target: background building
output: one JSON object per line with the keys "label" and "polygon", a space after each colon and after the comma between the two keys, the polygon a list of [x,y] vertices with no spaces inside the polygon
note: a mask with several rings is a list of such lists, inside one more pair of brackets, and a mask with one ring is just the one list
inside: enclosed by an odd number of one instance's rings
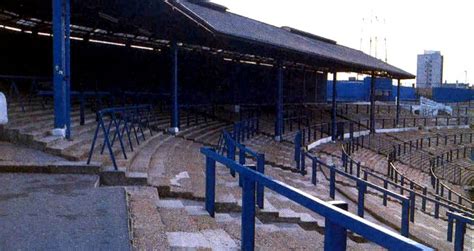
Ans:
{"label": "background building", "polygon": [[443,57],[439,51],[425,51],[424,54],[418,55],[417,62],[417,78],[416,80],[417,88],[426,88],[441,87],[443,80]]}

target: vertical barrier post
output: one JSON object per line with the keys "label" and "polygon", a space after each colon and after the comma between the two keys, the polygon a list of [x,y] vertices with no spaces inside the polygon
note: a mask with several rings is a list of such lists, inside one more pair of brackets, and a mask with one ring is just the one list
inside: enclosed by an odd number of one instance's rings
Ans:
{"label": "vertical barrier post", "polygon": [[210,157],[206,157],[206,200],[205,205],[206,211],[210,214],[211,218],[215,216],[215,187],[216,183],[215,178],[215,173],[216,161]]}
{"label": "vertical barrier post", "polygon": [[404,199],[402,202],[402,210],[401,229],[401,235],[405,237],[409,237],[409,210],[410,212],[409,205],[409,199]]}
{"label": "vertical barrier post", "polygon": [[312,160],[312,182],[315,186],[317,183],[317,160],[314,158],[316,158],[315,156]]}
{"label": "vertical barrier post", "polygon": [[334,166],[329,167],[330,171],[330,198],[334,199],[335,197],[335,191],[336,175],[335,168],[337,168],[333,165]]}
{"label": "vertical barrier post", "polygon": [[357,181],[358,193],[358,207],[357,211],[358,215],[359,216],[363,218],[364,216],[364,206],[365,194],[367,187],[367,185],[363,182],[359,180]]}
{"label": "vertical barrier post", "polygon": [[[345,251],[347,247],[347,230],[339,225],[332,222],[327,216],[325,219],[324,250],[327,251]],[[344,202],[340,201],[334,201],[330,204],[347,211],[348,209],[348,204]]]}
{"label": "vertical barrier post", "polygon": [[[258,183],[257,184],[257,204],[260,209],[263,209],[264,207],[264,186]],[[265,174],[265,155],[263,154],[259,154],[257,158],[257,172],[262,173],[260,174]]]}
{"label": "vertical barrier post", "polygon": [[255,182],[244,176],[243,181],[242,204],[242,218],[241,235],[242,241],[241,246],[242,250],[254,250],[255,242]]}
{"label": "vertical barrier post", "polygon": [[456,219],[455,229],[455,233],[454,250],[456,251],[460,251],[464,250],[464,237],[466,229],[465,223],[462,221],[458,219]]}
{"label": "vertical barrier post", "polygon": [[422,204],[422,211],[424,212],[426,209],[426,201],[427,191],[427,187],[423,187],[423,191]]}
{"label": "vertical barrier post", "polygon": [[416,201],[415,194],[411,189],[409,196],[410,200],[410,221],[413,222],[414,222],[415,214],[415,205]]}

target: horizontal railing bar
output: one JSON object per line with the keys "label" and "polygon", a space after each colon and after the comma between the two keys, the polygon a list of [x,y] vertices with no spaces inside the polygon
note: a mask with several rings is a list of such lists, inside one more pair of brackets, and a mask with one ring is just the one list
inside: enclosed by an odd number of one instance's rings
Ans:
{"label": "horizontal railing bar", "polygon": [[210,158],[232,169],[242,175],[245,179],[249,179],[253,182],[256,182],[282,195],[307,208],[317,213],[326,218],[330,218],[332,222],[363,236],[367,239],[384,247],[389,249],[404,250],[432,250],[432,249],[389,230],[343,210],[300,190],[268,177],[236,163],[233,161],[220,155],[209,148],[201,148],[201,153]]}

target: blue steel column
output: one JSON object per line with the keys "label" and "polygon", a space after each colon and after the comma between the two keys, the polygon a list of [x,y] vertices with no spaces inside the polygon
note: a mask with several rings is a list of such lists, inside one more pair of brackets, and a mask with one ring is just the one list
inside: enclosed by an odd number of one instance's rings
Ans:
{"label": "blue steel column", "polygon": [[65,27],[66,25],[66,16],[69,16],[69,13],[66,13],[66,2],[67,0],[52,0],[53,14],[53,72],[54,94],[54,114],[55,118],[54,123],[54,128],[63,128],[67,126],[68,115],[67,108],[67,83],[66,76],[68,68],[66,62],[69,58],[70,55],[66,56],[67,52],[65,35],[66,31]]}
{"label": "blue steel column", "polygon": [[398,79],[397,86],[397,94],[396,111],[396,122],[397,126],[399,124],[400,112],[400,87],[401,83],[400,79]]}
{"label": "blue steel column", "polygon": [[370,131],[371,133],[375,133],[375,76],[373,73],[371,77],[370,88]]}
{"label": "blue steel column", "polygon": [[169,129],[170,133],[171,133],[175,134],[179,132],[179,114],[178,91],[178,47],[176,42],[172,42],[171,49],[171,90],[172,98],[171,103],[172,111],[171,124],[171,128]]}
{"label": "blue steel column", "polygon": [[279,142],[282,138],[283,122],[283,67],[280,62],[277,67],[277,94],[276,107],[276,111],[277,113],[275,127],[276,125],[275,132],[275,140]]}
{"label": "blue steel column", "polygon": [[331,135],[332,141],[335,141],[336,139],[336,116],[337,118],[336,112],[337,106],[336,102],[337,94],[336,86],[337,80],[337,72],[334,72],[333,75],[332,95],[332,104],[331,129]]}

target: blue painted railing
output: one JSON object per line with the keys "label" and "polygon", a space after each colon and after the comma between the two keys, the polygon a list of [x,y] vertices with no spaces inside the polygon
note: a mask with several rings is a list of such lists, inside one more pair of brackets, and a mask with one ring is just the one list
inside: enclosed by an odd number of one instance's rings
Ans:
{"label": "blue painted railing", "polygon": [[259,132],[259,121],[258,117],[254,117],[235,122],[232,129],[230,132],[223,130],[223,132],[220,136],[218,142],[217,151],[222,154],[226,148],[225,139],[226,135],[232,138],[238,143],[240,143],[258,134]]}
{"label": "blue painted railing", "polygon": [[[414,212],[417,198],[421,199],[421,211],[426,212],[427,203],[432,203],[434,206],[434,211],[432,216],[437,219],[440,217],[440,209],[443,208],[448,212],[448,216],[452,213],[474,219],[474,205],[472,201],[453,191],[439,180],[431,169],[432,182],[433,188],[436,188],[436,193],[433,195],[427,192],[427,187],[421,185],[413,181],[400,173],[395,167],[392,162],[397,158],[397,147],[394,147],[394,150],[388,156],[388,164],[387,175],[388,179],[372,172],[365,168],[362,171],[365,177],[370,177],[375,178],[378,182],[383,182],[384,188],[388,189],[392,188],[399,190],[399,193],[403,195],[405,191],[409,194],[410,202],[410,211]],[[359,174],[360,164],[352,159],[350,155],[350,151],[345,149],[355,149],[351,144],[352,141],[348,141],[342,149],[342,156],[343,164],[346,172],[352,172],[352,165],[357,165],[357,172]],[[452,201],[452,195],[458,195],[458,203]],[[471,205],[472,209],[462,205],[463,201]],[[414,213],[410,213],[410,221],[414,222]],[[446,190],[448,195],[448,199],[444,198],[443,190]],[[450,235],[449,230],[453,223],[449,223],[448,228],[448,239]],[[383,201],[384,205],[386,205],[386,197],[384,194]],[[456,136],[454,136],[454,141],[456,141]],[[447,221],[450,221],[449,216]],[[427,214],[431,216],[431,213]]]}
{"label": "blue painted railing", "polygon": [[[265,172],[265,155],[254,151],[242,144],[241,144],[233,138],[231,134],[230,134],[224,130],[222,134],[225,144],[224,148],[226,152],[228,158],[235,160],[236,154],[238,154],[238,164],[246,166],[246,158],[249,157],[256,161],[256,165],[251,165],[248,167],[252,168],[258,172],[264,174]],[[263,200],[264,194],[264,190],[262,186],[257,186],[257,203],[260,208],[263,208],[264,204]],[[234,178],[236,174],[235,171],[231,169],[230,172]],[[242,178],[243,177],[239,176],[239,185],[242,186]],[[224,155],[225,153],[221,154]]]}
{"label": "blue painted railing", "polygon": [[454,223],[456,223],[455,226],[455,231],[454,250],[457,251],[463,251],[464,249],[464,241],[466,230],[466,225],[470,224],[468,225],[474,226],[474,217],[467,217],[459,213],[447,212],[448,219],[448,223],[447,240],[452,243],[453,227]]}
{"label": "blue painted railing", "polygon": [[21,108],[23,113],[24,111],[25,113],[25,97],[21,95],[18,83],[23,82],[31,82],[29,89],[29,101],[31,101],[32,96],[30,95],[36,92],[38,88],[38,82],[40,81],[44,81],[51,80],[50,78],[44,77],[31,76],[11,75],[0,75],[0,79],[4,80],[5,82],[6,80],[9,85],[8,96],[13,99],[20,103]]}
{"label": "blue painted railing", "polygon": [[255,242],[256,184],[274,191],[326,218],[325,227],[325,250],[346,250],[347,236],[347,229],[362,236],[368,240],[380,245],[390,250],[432,250],[425,246],[377,225],[356,216],[327,202],[321,200],[286,184],[276,181],[269,177],[250,168],[240,164],[233,159],[224,156],[217,153],[212,148],[201,148],[201,153],[206,157],[206,189],[205,208],[213,218],[215,214],[216,174],[216,164],[217,162],[238,173],[242,180],[242,213],[241,246],[242,250],[255,250]]}
{"label": "blue painted railing", "polygon": [[232,130],[233,138],[239,143],[251,138],[252,137],[259,133],[259,121],[258,117],[252,117],[254,118],[250,118],[243,120],[234,123],[233,132]]}
{"label": "blue painted railing", "polygon": [[[462,213],[474,216],[474,211],[460,204],[453,203],[451,200],[446,200],[443,195],[439,196],[436,193],[433,197],[427,190],[427,187],[421,185],[401,174],[395,167],[392,162],[394,158],[390,157],[388,159],[388,166],[387,177],[384,177],[372,171],[365,167],[362,167],[362,171],[365,177],[370,177],[383,184],[384,188],[388,189],[391,187],[399,191],[399,194],[404,195],[405,192],[409,194],[411,210],[415,210],[416,198],[421,198],[421,211],[426,212],[427,201],[435,206],[434,218],[439,218],[439,209],[444,208],[451,211]],[[357,166],[357,174],[361,168],[360,162],[354,161],[348,153],[346,145],[342,150],[342,159],[345,172],[351,172],[352,166]],[[411,214],[411,221],[414,222],[414,214]],[[386,198],[384,195],[384,205],[386,205]]]}
{"label": "blue painted railing", "polygon": [[[109,108],[101,110],[97,113],[98,119],[97,126],[94,135],[89,154],[87,164],[90,164],[96,143],[97,142],[100,130],[102,130],[103,138],[102,148],[100,153],[103,154],[106,146],[107,148],[113,165],[116,170],[118,169],[113,148],[115,141],[118,140],[120,145],[120,149],[125,160],[127,158],[124,140],[127,139],[131,151],[134,151],[132,140],[132,137],[135,136],[136,144],[140,145],[140,137],[144,141],[146,140],[144,130],[149,129],[152,136],[152,131],[150,128],[150,118],[152,110],[152,105],[143,105],[139,106],[121,107],[115,108]],[[108,120],[108,126],[105,125]]]}
{"label": "blue painted railing", "polygon": [[[103,103],[105,103],[107,99],[111,100],[109,105],[115,104],[113,95],[109,92],[95,91],[80,91],[82,92],[75,91],[71,91],[71,99],[78,99],[80,106],[80,125],[85,125],[85,114],[86,104],[88,100],[93,99],[92,103],[96,106],[98,110],[102,109]],[[50,98],[54,96],[54,91],[38,91],[36,95],[43,98],[42,105],[44,109],[47,102],[46,98]]]}
{"label": "blue painted railing", "polygon": [[[430,161],[430,171],[431,185],[435,190],[436,194],[439,194],[442,198],[446,193],[450,203],[457,195],[458,201],[457,199],[457,204],[462,206],[464,202],[474,210],[474,202],[468,198],[467,198],[453,190],[448,186],[442,182],[442,179],[438,177],[437,173],[436,168],[441,166],[445,170],[444,164],[453,160],[453,152],[452,150],[444,154],[442,154],[432,158]],[[464,151],[464,158],[468,157],[466,156],[467,149],[473,150],[473,147],[465,147],[463,153]],[[459,152],[459,148],[455,150],[459,153],[456,155],[458,159],[460,157]],[[461,175],[459,173],[459,178]]]}
{"label": "blue painted railing", "polygon": [[201,123],[207,123],[215,118],[215,106],[211,105],[207,105],[203,104],[204,105],[183,105],[182,104],[181,109],[184,113],[186,121],[186,126],[198,125]]}
{"label": "blue painted railing", "polygon": [[400,202],[402,206],[401,215],[401,226],[400,230],[402,235],[408,237],[409,233],[409,221],[413,214],[410,207],[410,199],[404,196],[372,183],[368,181],[368,177],[365,171],[362,179],[337,168],[335,165],[329,165],[307,152],[301,151],[301,167],[304,172],[305,164],[305,159],[308,158],[312,161],[312,181],[314,185],[316,185],[318,168],[322,173],[322,167],[329,169],[329,176],[330,188],[329,195],[333,200],[335,196],[337,182],[336,179],[336,175],[339,175],[355,182],[358,190],[358,198],[357,202],[358,208],[357,212],[360,217],[364,217],[365,194],[367,193],[367,189],[369,188],[382,194],[383,198],[384,198],[383,203],[386,207],[387,197],[391,197]]}

